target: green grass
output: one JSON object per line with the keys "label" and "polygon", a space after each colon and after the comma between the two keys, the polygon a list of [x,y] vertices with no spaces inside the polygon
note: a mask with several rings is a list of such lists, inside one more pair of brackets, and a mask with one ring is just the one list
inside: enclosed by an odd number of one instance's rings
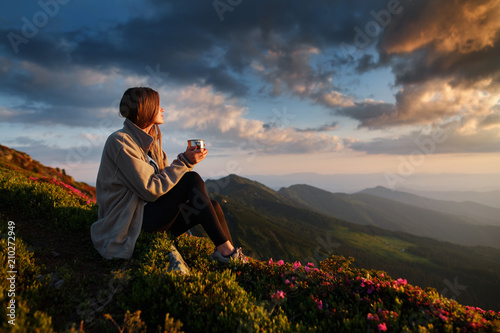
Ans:
{"label": "green grass", "polygon": [[[9,272],[4,269],[0,272],[0,330],[7,332],[209,332],[361,332],[386,330],[390,332],[497,332],[500,328],[500,313],[462,305],[439,294],[433,289],[423,289],[409,284],[403,279],[393,280],[386,272],[353,267],[353,260],[335,254],[322,261],[319,266],[305,265],[297,261],[253,260],[246,264],[236,262],[226,265],[208,261],[213,245],[207,238],[184,235],[173,241],[166,233],[141,234],[133,258],[129,260],[105,260],[93,249],[88,228],[96,218],[96,207],[62,184],[39,181],[5,170],[0,170],[0,260],[9,263],[9,237],[15,237],[15,295],[10,294]],[[169,271],[168,252],[174,243],[190,267],[192,275],[186,276]],[[396,249],[407,242],[386,237],[382,239]],[[10,318],[8,304],[15,298],[15,319]],[[383,249],[383,241],[365,238],[378,248]],[[281,234],[272,236],[280,241]]]}
{"label": "green grass", "polygon": [[409,263],[432,264],[432,263],[429,259],[411,253],[407,251],[410,248],[415,246],[415,244],[394,237],[386,236],[377,236],[359,232],[350,231],[348,228],[339,226],[340,227],[334,229],[333,233],[343,240],[344,242],[348,242],[351,246],[366,250],[383,257],[390,258],[392,259]]}

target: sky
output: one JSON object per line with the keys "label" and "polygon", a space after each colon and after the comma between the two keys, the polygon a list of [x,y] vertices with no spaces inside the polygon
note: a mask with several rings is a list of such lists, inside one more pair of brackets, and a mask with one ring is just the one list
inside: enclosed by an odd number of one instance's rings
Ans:
{"label": "sky", "polygon": [[500,2],[493,0],[465,1],[461,0],[309,1],[214,0],[168,1],[19,0],[3,3],[0,18],[0,144],[25,152],[44,164],[64,169],[77,180],[94,184],[104,143],[109,134],[122,127],[123,120],[118,113],[119,100],[128,87],[147,86],[159,91],[166,122],[161,126],[164,148],[171,161],[186,148],[186,139],[203,138],[206,142],[209,156],[194,168],[205,178],[218,178],[228,174],[277,176],[313,173],[323,175],[378,175],[381,185],[394,188],[421,174],[446,174],[463,175],[468,188],[474,187],[472,175],[492,175],[492,184],[480,183],[476,187],[499,187],[500,138]]}

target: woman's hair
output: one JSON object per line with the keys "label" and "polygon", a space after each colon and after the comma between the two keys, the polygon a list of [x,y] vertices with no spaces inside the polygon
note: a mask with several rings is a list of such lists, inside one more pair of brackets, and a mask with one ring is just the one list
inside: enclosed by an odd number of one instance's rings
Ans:
{"label": "woman's hair", "polygon": [[[160,100],[158,92],[150,88],[144,87],[134,87],[126,90],[121,100],[119,109],[122,116],[130,120],[140,128],[143,129],[153,124],[155,118],[158,112],[160,112]],[[148,134],[152,136],[154,140],[150,148],[152,157],[158,165],[161,171],[165,167],[163,164],[163,155],[161,143],[161,132],[157,124],[156,124],[151,127]]]}

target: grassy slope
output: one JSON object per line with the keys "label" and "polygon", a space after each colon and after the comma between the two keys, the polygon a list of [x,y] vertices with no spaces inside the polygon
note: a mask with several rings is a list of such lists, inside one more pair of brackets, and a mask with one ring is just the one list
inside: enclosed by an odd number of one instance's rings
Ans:
{"label": "grassy slope", "polygon": [[24,175],[42,178],[45,177],[49,179],[52,179],[63,182],[79,190],[90,198],[90,199],[95,201],[95,188],[85,183],[75,181],[73,177],[67,175],[64,169],[48,167],[35,160],[32,159],[28,154],[0,145],[0,167],[13,170]]}
{"label": "grassy slope", "polygon": [[[304,332],[309,331],[375,331],[381,328],[396,332],[426,330],[452,331],[463,328],[473,331],[495,332],[500,328],[500,314],[464,306],[442,297],[434,291],[411,286],[403,280],[394,281],[385,272],[360,270],[351,266],[349,261],[335,255],[324,261],[320,270],[295,264],[253,260],[247,265],[234,264],[228,267],[207,261],[213,245],[205,238],[181,237],[176,245],[192,269],[191,277],[167,272],[168,260],[167,253],[172,241],[163,234],[141,235],[132,261],[104,260],[93,250],[88,229],[96,217],[96,207],[65,186],[33,180],[11,171],[0,168],[0,242],[2,261],[6,260],[9,231],[16,234],[16,326],[9,325],[6,309],[9,301],[7,275],[5,269],[0,272],[0,318],[3,331],[66,331],[72,326],[81,332],[117,332],[113,322],[122,329],[140,331],[177,331],[181,326],[187,332],[228,331]],[[15,228],[9,229],[9,220],[15,222]]]}

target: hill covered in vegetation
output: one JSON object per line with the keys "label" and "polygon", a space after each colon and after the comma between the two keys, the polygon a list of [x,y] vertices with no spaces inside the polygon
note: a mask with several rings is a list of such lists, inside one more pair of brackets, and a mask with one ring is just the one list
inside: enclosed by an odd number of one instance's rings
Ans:
{"label": "hill covered in vegetation", "polygon": [[70,186],[86,195],[90,200],[95,201],[95,187],[89,185],[85,183],[75,181],[74,178],[66,173],[65,169],[55,168],[46,166],[37,161],[32,159],[31,156],[23,152],[1,145],[0,146],[0,167],[7,169],[13,170],[21,174],[41,179],[46,181],[50,181],[54,182],[58,181]]}
{"label": "hill covered in vegetation", "polygon": [[[225,213],[235,243],[243,245],[245,252],[260,260],[266,260],[271,257],[278,257],[291,262],[298,260],[303,263],[312,262],[316,264],[333,254],[348,257],[354,257],[353,267],[359,268],[384,270],[394,277],[407,279],[411,284],[434,288],[446,296],[455,298],[464,304],[500,311],[500,289],[496,286],[500,278],[500,249],[484,246],[465,246],[401,232],[384,229],[376,226],[353,223],[313,211],[301,201],[273,190],[258,182],[234,175],[223,178],[207,181],[207,186],[221,204]],[[373,206],[364,205],[358,200],[352,198],[351,203],[356,207],[359,215],[368,215]],[[399,214],[400,219],[410,219],[404,214]],[[321,201],[326,207],[329,202]],[[418,223],[418,219],[413,218],[414,223]],[[196,235],[204,235],[195,231]],[[393,206],[399,203],[393,202]]]}
{"label": "hill covered in vegetation", "polygon": [[[235,262],[227,266],[207,260],[214,246],[205,238],[184,235],[175,240],[162,233],[141,235],[132,260],[104,260],[91,246],[89,227],[96,220],[97,206],[86,194],[59,180],[53,181],[0,166],[0,255],[5,268],[0,273],[0,328],[7,332],[182,332],[379,332],[496,332],[500,330],[500,312],[463,305],[438,293],[435,289],[418,287],[401,278],[392,279],[387,272],[353,267],[353,258],[332,255],[316,264],[278,258],[252,259],[246,264]],[[190,275],[184,275],[171,271],[168,255],[174,244],[190,267]]]}

